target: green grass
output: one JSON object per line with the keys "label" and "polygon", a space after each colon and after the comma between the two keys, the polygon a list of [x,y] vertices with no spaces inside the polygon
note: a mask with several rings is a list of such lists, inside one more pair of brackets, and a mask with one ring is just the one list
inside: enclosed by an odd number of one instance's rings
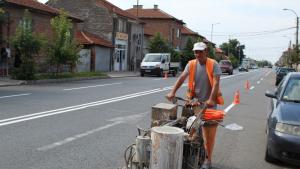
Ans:
{"label": "green grass", "polygon": [[72,78],[81,77],[107,77],[107,75],[105,73],[101,72],[77,72],[75,73],[65,72],[63,73],[55,74],[51,73],[43,74],[37,74],[36,76],[36,80],[55,79]]}

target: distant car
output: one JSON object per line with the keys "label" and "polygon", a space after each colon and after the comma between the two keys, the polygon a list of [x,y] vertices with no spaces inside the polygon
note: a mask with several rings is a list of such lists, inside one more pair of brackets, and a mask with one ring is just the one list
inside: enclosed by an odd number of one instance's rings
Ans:
{"label": "distant car", "polygon": [[221,66],[222,73],[228,73],[230,75],[234,74],[233,73],[233,68],[232,63],[228,60],[222,60],[219,62],[220,68]]}
{"label": "distant car", "polygon": [[296,72],[296,70],[292,68],[291,68],[282,67],[278,69],[276,73],[276,79],[275,84],[276,86],[280,83],[284,76],[285,76],[290,72]]}
{"label": "distant car", "polygon": [[245,71],[248,72],[248,68],[246,66],[242,65],[243,66],[240,66],[238,70],[241,72],[241,71]]}
{"label": "distant car", "polygon": [[271,98],[271,111],[268,116],[266,129],[267,139],[266,147],[265,160],[269,162],[274,162],[278,160],[292,164],[300,166],[300,73],[298,72],[296,73],[289,73],[279,85],[277,89],[274,93],[268,92],[265,93],[266,96]]}

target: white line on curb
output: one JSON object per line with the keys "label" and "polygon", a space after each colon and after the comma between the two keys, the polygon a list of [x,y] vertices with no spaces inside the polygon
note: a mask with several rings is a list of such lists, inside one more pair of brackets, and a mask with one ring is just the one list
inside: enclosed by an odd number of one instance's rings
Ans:
{"label": "white line on curb", "polygon": [[5,98],[17,97],[30,95],[33,93],[27,93],[25,94],[13,95],[5,96],[1,96],[0,99]]}

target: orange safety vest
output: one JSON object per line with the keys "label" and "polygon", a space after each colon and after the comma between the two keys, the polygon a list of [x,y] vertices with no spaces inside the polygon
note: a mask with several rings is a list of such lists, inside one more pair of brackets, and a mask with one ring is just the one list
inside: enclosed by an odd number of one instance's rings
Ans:
{"label": "orange safety vest", "polygon": [[[187,98],[192,100],[195,95],[195,76],[197,64],[197,60],[196,59],[192,59],[194,60],[189,61],[189,80],[187,94]],[[212,59],[208,58],[207,57],[206,66],[206,70],[209,80],[211,86],[213,86],[214,82],[213,74],[214,64],[216,61]],[[224,101],[220,88],[219,88],[216,102],[217,104],[222,105],[224,104]]]}

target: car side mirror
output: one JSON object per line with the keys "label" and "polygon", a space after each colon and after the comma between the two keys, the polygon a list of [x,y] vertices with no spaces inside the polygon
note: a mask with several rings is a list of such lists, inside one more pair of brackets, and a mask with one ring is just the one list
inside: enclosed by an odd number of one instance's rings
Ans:
{"label": "car side mirror", "polygon": [[161,63],[165,63],[165,59],[162,59]]}
{"label": "car side mirror", "polygon": [[276,93],[275,92],[271,92],[267,91],[265,94],[266,97],[277,99]]}

